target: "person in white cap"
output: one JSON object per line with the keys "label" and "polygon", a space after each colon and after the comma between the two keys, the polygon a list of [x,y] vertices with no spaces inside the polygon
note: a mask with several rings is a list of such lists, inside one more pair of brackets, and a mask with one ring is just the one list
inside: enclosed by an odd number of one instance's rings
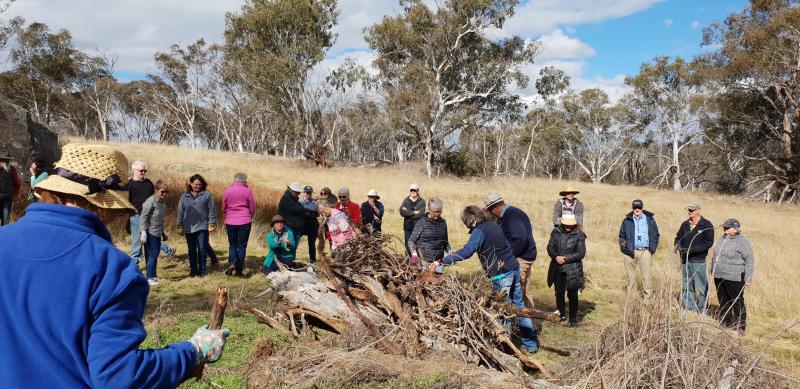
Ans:
{"label": "person in white cap", "polygon": [[380,234],[382,230],[382,218],[384,214],[384,205],[379,201],[380,197],[375,189],[370,189],[367,194],[367,200],[361,204],[362,228],[362,232],[368,235],[375,233]]}
{"label": "person in white cap", "polygon": [[501,227],[505,236],[511,247],[513,255],[518,259],[523,298],[527,307],[533,307],[533,302],[528,293],[531,266],[536,259],[537,253],[536,244],[533,235],[533,228],[530,219],[526,213],[520,209],[506,204],[501,196],[497,193],[489,193],[484,201],[485,210],[497,218],[497,222]]}
{"label": "person in white cap", "polygon": [[[303,190],[303,186],[296,182],[292,182],[287,188],[279,202],[278,210],[278,214],[284,218],[286,227],[292,230],[293,237],[304,231],[306,220],[306,209],[300,204],[299,200],[300,194]],[[294,245],[297,246],[297,242],[293,242]]]}
{"label": "person in white cap", "polygon": [[404,245],[406,248],[407,256],[411,254],[408,249],[408,243],[416,223],[424,214],[426,207],[426,203],[419,193],[419,186],[415,183],[409,186],[410,195],[404,199],[400,207],[399,213],[404,219],[403,223],[404,239]]}

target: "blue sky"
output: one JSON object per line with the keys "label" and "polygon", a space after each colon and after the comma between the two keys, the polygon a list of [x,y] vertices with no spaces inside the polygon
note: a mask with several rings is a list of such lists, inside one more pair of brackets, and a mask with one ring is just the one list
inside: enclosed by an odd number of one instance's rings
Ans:
{"label": "blue sky", "polygon": [[[572,77],[574,89],[597,87],[606,90],[615,99],[625,93],[624,76],[637,73],[640,64],[656,55],[684,56],[688,58],[700,52],[701,28],[747,6],[748,1],[739,0],[523,0],[501,31],[491,31],[490,35],[496,38],[513,35],[543,42],[543,51],[536,63],[523,69],[533,79],[540,68],[548,65],[562,68]],[[76,45],[89,51],[98,50],[117,54],[116,75],[123,80],[137,79],[154,70],[153,55],[175,43],[187,45],[202,37],[208,42],[220,42],[223,36],[225,12],[238,12],[245,0],[18,0],[1,16],[7,18],[19,15],[30,21],[44,22],[54,30],[65,28],[72,32]],[[374,58],[363,40],[363,29],[379,21],[384,15],[396,13],[399,9],[397,0],[339,0],[340,17],[336,30],[339,40],[316,70],[317,76],[322,77],[349,57],[368,67]],[[530,96],[536,92],[530,87],[518,92]],[[432,6],[437,0],[422,0]]]}

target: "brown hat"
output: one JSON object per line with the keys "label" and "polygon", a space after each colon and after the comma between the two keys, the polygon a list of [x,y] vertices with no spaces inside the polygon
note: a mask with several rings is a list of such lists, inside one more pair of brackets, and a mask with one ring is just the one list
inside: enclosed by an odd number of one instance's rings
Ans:
{"label": "brown hat", "polygon": [[273,216],[271,222],[271,226],[275,226],[273,225],[278,222],[285,223],[285,219],[279,214],[277,214]]}
{"label": "brown hat", "polygon": [[53,192],[79,196],[97,207],[107,209],[127,209],[135,211],[137,209],[128,201],[128,192],[122,188],[127,182],[128,160],[121,152],[108,145],[76,144],[68,144],[63,147],[61,159],[56,163],[54,171],[46,179],[35,186],[35,191],[47,190]]}
{"label": "brown hat", "polygon": [[559,194],[561,196],[565,196],[569,194],[579,194],[580,192],[574,189],[571,185],[567,185]]}

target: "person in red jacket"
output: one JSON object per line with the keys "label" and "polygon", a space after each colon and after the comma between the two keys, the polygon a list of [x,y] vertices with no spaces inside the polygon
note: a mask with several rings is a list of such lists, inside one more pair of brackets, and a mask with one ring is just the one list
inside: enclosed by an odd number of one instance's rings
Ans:
{"label": "person in red jacket", "polygon": [[0,226],[8,224],[14,198],[19,194],[20,186],[19,176],[16,170],[11,164],[11,157],[7,155],[0,155]]}
{"label": "person in red jacket", "polygon": [[350,200],[350,190],[346,187],[341,187],[338,192],[338,197],[339,201],[336,206],[336,209],[346,213],[350,222],[356,230],[360,230],[362,223],[362,218],[359,205],[351,201]]}

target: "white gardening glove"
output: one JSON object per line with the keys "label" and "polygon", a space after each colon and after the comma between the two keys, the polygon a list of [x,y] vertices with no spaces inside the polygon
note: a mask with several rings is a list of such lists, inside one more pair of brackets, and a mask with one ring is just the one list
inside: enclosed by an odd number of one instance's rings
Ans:
{"label": "white gardening glove", "polygon": [[143,244],[145,244],[147,239],[147,233],[145,230],[141,230],[143,231],[140,231],[140,242]]}

